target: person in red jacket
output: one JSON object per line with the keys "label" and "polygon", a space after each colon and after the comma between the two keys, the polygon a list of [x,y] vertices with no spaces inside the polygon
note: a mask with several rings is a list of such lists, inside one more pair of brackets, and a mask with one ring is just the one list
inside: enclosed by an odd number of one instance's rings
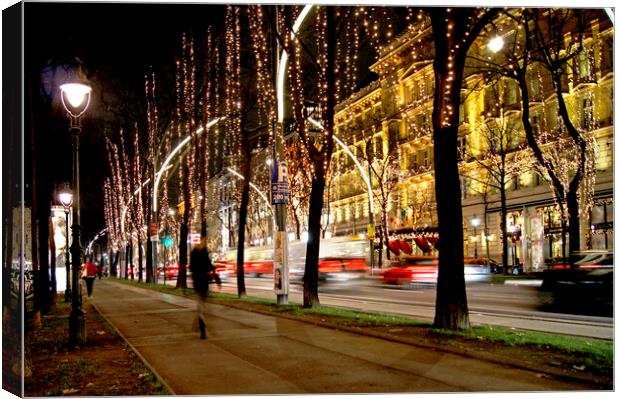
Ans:
{"label": "person in red jacket", "polygon": [[89,298],[92,297],[94,282],[97,272],[97,266],[92,262],[91,258],[86,258],[86,262],[83,266],[85,275],[84,274],[84,279],[86,283],[88,296]]}

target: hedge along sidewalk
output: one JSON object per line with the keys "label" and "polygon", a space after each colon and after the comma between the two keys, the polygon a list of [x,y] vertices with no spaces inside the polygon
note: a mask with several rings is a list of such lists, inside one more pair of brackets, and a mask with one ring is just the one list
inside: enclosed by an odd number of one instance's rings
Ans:
{"label": "hedge along sidewalk", "polygon": [[[283,317],[324,327],[336,329],[435,350],[479,359],[503,365],[555,376],[561,378],[600,383],[606,385],[613,385],[613,341],[568,336],[491,326],[477,326],[461,331],[435,329],[427,322],[405,317],[386,314],[364,312],[324,306],[312,308],[304,308],[299,304],[277,305],[274,300],[245,296],[240,299],[237,295],[209,292],[209,301],[223,305],[273,316]],[[548,366],[523,360],[526,356],[519,358],[502,356],[481,348],[485,343],[507,348],[516,348],[524,353],[539,355],[540,350],[555,351],[571,358],[572,364],[584,364],[593,370],[593,375],[577,374],[585,370],[579,365],[569,372],[559,367]],[[194,294],[194,289],[150,284],[128,280],[114,279],[119,282],[138,287],[191,298]],[[459,341],[453,345],[452,340]]]}

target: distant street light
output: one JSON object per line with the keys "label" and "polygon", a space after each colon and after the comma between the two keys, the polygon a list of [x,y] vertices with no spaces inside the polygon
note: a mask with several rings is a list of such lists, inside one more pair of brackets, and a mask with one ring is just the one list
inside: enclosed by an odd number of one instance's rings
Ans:
{"label": "distant street light", "polygon": [[517,231],[518,230],[516,225],[514,224],[513,224],[509,226],[509,229],[512,234],[513,244],[514,242],[513,251],[513,265],[517,266],[517,261],[516,250],[517,246],[515,238],[515,235]]}
{"label": "distant street light", "polygon": [[79,135],[81,131],[80,118],[86,110],[90,102],[91,94],[91,87],[78,83],[68,83],[60,86],[62,103],[70,120],[69,132],[72,134],[73,163],[72,186],[74,191],[73,198],[73,216],[71,253],[72,275],[72,308],[69,319],[69,347],[74,348],[78,342],[86,342],[86,335],[84,319],[84,314],[81,307],[81,295],[79,281],[79,273],[82,262],[82,249],[80,241],[80,202],[79,169]]}
{"label": "distant street light", "polygon": [[478,241],[477,232],[477,227],[479,226],[480,222],[480,221],[475,214],[473,218],[471,221],[474,231],[474,257],[476,258],[478,257],[477,246],[477,239]]}
{"label": "distant street light", "polygon": [[73,194],[72,194],[68,183],[65,183],[64,187],[59,194],[59,199],[64,208],[65,216],[65,234],[66,244],[65,243],[66,252],[65,256],[66,274],[65,302],[69,302],[71,298],[70,268],[69,240],[69,226],[68,222],[70,209],[73,201]]}

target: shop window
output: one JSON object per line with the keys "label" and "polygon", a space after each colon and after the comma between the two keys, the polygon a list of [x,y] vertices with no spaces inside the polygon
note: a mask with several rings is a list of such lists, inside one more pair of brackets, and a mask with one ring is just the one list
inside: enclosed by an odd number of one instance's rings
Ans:
{"label": "shop window", "polygon": [[392,122],[389,126],[388,132],[390,143],[391,144],[397,143],[399,139],[400,135],[400,131],[399,124],[398,122]]}
{"label": "shop window", "polygon": [[424,133],[427,129],[427,118],[426,114],[422,113],[423,114],[418,114],[416,117],[416,127],[418,131],[423,131]]}
{"label": "shop window", "polygon": [[408,154],[407,159],[407,165],[408,169],[415,171],[418,167],[418,161],[417,152],[413,151]]}

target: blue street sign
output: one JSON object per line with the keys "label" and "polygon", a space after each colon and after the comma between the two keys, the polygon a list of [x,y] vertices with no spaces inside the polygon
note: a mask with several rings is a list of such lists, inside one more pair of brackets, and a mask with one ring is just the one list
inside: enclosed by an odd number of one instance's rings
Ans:
{"label": "blue street sign", "polygon": [[286,164],[284,160],[276,160],[273,165],[272,173],[271,190],[272,196],[271,201],[273,205],[278,204],[287,204],[289,197],[289,193],[287,177],[287,168]]}

